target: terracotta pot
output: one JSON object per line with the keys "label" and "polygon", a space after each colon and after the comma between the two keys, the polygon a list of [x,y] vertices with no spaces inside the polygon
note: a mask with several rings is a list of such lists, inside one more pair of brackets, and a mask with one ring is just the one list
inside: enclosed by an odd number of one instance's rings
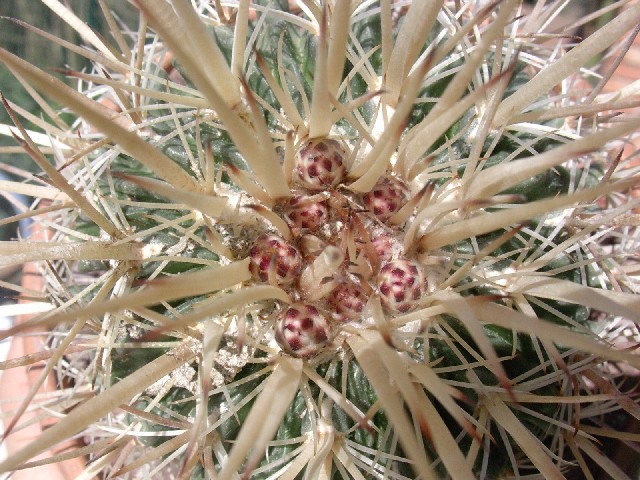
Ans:
{"label": "terracotta pot", "polygon": [[[0,371],[0,407],[4,415],[4,426],[6,430],[14,413],[39,377],[44,364],[42,361],[29,365]],[[39,420],[24,428],[19,426],[44,413],[41,409],[24,412],[16,427],[8,436],[5,441],[6,452],[10,456],[41,435],[43,430],[55,423],[55,418],[49,415],[44,415]],[[11,476],[12,480],[32,480],[36,478],[44,478],[48,480],[62,480],[76,478],[84,469],[87,460],[82,457],[17,471]],[[46,335],[41,332],[27,332],[12,338],[11,346],[7,358],[14,359],[42,351],[43,344],[46,340]],[[43,291],[43,280],[34,264],[25,264],[22,273],[22,286],[33,291]],[[76,442],[62,442],[51,450],[31,459],[33,461],[50,457],[78,447]],[[53,392],[56,388],[56,379],[50,374],[37,393]],[[35,230],[31,238],[46,240],[47,232]],[[26,322],[31,316],[25,315],[16,318],[18,323]]]}

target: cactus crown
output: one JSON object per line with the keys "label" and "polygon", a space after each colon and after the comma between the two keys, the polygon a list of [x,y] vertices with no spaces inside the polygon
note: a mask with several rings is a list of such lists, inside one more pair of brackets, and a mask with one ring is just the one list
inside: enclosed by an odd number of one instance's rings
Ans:
{"label": "cactus crown", "polygon": [[[33,327],[52,328],[46,370],[57,369],[62,388],[53,407],[63,417],[30,445],[0,464],[1,471],[12,471],[64,438],[83,433],[93,473],[174,478],[371,478],[485,478],[533,475],[551,479],[607,461],[597,439],[612,436],[618,410],[637,416],[637,407],[618,385],[616,365],[639,368],[639,358],[624,350],[629,335],[619,327],[626,320],[638,321],[638,283],[633,277],[637,201],[625,194],[637,181],[616,153],[640,121],[607,124],[600,114],[634,105],[624,96],[582,92],[583,66],[640,21],[640,5],[633,6],[572,49],[547,45],[538,31],[559,8],[542,2],[527,17],[519,1],[350,1],[247,2],[135,0],[142,21],[135,35],[114,34],[114,46],[76,24],[91,48],[80,51],[96,65],[92,72],[65,71],[79,80],[80,92],[2,49],[0,59],[21,79],[78,115],[72,124],[57,116],[33,121],[49,135],[39,136],[23,127],[18,108],[5,100],[17,139],[45,174],[28,182],[40,196],[28,214],[52,229],[51,241],[0,245],[4,263],[41,261],[51,311],[2,333],[3,339]],[[73,14],[54,0],[45,1],[72,22]],[[22,405],[40,405],[31,394]]]}

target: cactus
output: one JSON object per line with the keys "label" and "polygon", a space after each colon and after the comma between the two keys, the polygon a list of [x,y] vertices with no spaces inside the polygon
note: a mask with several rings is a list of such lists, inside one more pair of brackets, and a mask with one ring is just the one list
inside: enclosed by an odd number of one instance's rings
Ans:
{"label": "cactus", "polygon": [[[616,478],[625,478],[600,446],[612,436],[634,442],[638,435],[619,433],[621,421],[640,412],[621,375],[640,367],[640,358],[628,347],[636,344],[640,305],[637,277],[637,173],[621,149],[632,140],[640,121],[608,115],[637,105],[627,92],[600,93],[606,79],[587,69],[588,63],[627,36],[640,20],[640,4],[633,4],[578,44],[546,42],[558,36],[538,31],[561,9],[560,2],[539,3],[527,13],[519,1],[253,1],[134,0],[141,22],[112,34],[113,44],[95,34],[56,0],[46,0],[84,39],[88,48],[71,47],[93,63],[92,71],[62,71],[79,84],[79,91],[3,49],[0,61],[29,86],[47,115],[37,119],[3,98],[14,125],[7,128],[42,172],[24,181],[5,182],[8,190],[39,196],[26,214],[51,230],[50,241],[0,242],[3,264],[39,263],[46,287],[47,312],[2,332],[1,338],[15,337],[30,329],[51,329],[43,354],[2,363],[6,367],[46,362],[41,379],[54,369],[61,388],[50,402],[29,393],[7,429],[10,439],[26,407],[57,418],[56,423],[0,465],[2,473],[35,465],[31,459],[65,439],[80,436],[86,444],[66,456],[89,456],[85,474],[135,478],[445,478],[562,478],[571,474],[590,478],[593,465],[602,465]],[[109,25],[117,22],[101,1]]]}

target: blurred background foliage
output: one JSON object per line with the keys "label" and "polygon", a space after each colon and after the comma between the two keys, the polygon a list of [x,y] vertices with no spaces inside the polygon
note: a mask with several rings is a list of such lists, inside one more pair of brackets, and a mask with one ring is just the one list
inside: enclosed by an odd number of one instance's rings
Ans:
{"label": "blurred background foliage", "polygon": [[[67,41],[82,45],[82,41],[76,32],[44,4],[37,0],[0,0],[0,46],[65,81],[66,78],[56,73],[53,69],[67,66],[72,69],[81,70],[90,68],[88,61],[10,19],[18,19]],[[112,39],[100,7],[101,2],[115,12],[116,19],[123,25],[136,28],[138,13],[127,0],[61,0],[64,4],[72,8],[76,15],[100,35],[112,43]],[[27,109],[38,116],[41,110],[36,103],[22,86],[6,68],[0,66],[0,90],[7,99]],[[32,170],[32,162],[23,155],[16,154],[0,153],[0,167],[4,164],[15,165]],[[15,146],[16,142],[10,137],[0,135],[0,147]],[[4,108],[0,107],[0,124],[10,124],[10,119]],[[75,81],[71,80],[67,82],[73,85]]]}

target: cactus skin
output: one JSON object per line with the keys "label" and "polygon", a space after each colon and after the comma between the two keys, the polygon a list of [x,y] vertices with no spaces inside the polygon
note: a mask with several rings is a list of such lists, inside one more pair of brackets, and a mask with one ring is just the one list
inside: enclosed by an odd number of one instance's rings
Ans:
{"label": "cactus skin", "polygon": [[[385,28],[392,42],[400,42],[402,25],[426,8],[416,1],[410,10],[394,6],[392,19],[381,19],[389,2],[352,12],[348,55],[341,64],[328,47],[340,37],[339,2],[318,10],[269,3],[272,13],[245,21],[255,55],[237,85],[240,104],[217,105],[184,51],[169,73],[150,67],[174,45],[162,35],[162,22],[140,1],[140,7],[161,35],[145,49],[142,127],[134,112],[119,119],[195,181],[167,178],[114,134],[112,141],[124,148],[97,145],[83,162],[69,166],[79,189],[86,180],[92,185],[83,193],[119,226],[113,244],[150,244],[140,260],[96,259],[61,255],[48,293],[61,304],[90,278],[98,288],[108,284],[108,273],[126,272],[105,292],[80,297],[78,309],[91,308],[91,295],[107,295],[124,302],[117,310],[90,314],[103,322],[88,331],[100,346],[86,371],[97,396],[171,353],[175,343],[188,341],[196,357],[116,405],[130,402],[126,414],[111,414],[83,428],[89,440],[105,435],[99,426],[115,423],[121,430],[136,425],[128,464],[156,447],[157,455],[139,469],[139,474],[208,479],[211,468],[223,478],[304,478],[492,478],[530,474],[561,477],[577,451],[590,452],[598,443],[574,433],[609,421],[600,412],[630,405],[611,372],[613,363],[639,365],[614,347],[607,354],[594,332],[609,333],[598,318],[612,319],[618,310],[605,314],[564,294],[539,290],[530,279],[587,294],[619,288],[626,306],[638,292],[629,276],[612,277],[629,251],[608,226],[588,223],[595,215],[628,212],[632,207],[612,194],[604,207],[581,200],[550,208],[540,203],[613,182],[601,166],[605,147],[588,157],[580,149],[523,180],[510,181],[504,171],[517,161],[523,170],[578,135],[565,122],[532,120],[523,128],[491,124],[484,114],[498,115],[480,87],[489,82],[508,99],[534,81],[539,65],[524,53],[514,62],[513,51],[542,56],[544,49],[499,35],[469,77],[460,103],[448,90],[478,47],[476,36],[469,34],[433,66],[427,63],[429,45],[443,45],[457,29],[483,15],[481,36],[490,34],[503,9],[512,9],[504,22],[517,16],[516,3],[507,1],[495,12],[475,9],[474,2],[464,2],[455,23],[443,10],[396,86],[388,67],[400,52],[383,45]],[[146,290],[193,274],[226,267],[248,258],[246,277],[231,286],[210,289],[194,284],[196,293],[140,306],[126,303]],[[55,240],[71,241],[70,230],[89,243],[107,235],[80,207],[53,214],[50,220],[61,226]],[[217,19],[213,2],[203,31],[218,44],[226,63],[237,57],[235,15]],[[312,103],[317,91],[349,111],[327,110],[332,125],[323,131],[322,105]],[[207,202],[226,200],[217,216],[193,199],[202,194]],[[494,220],[529,205],[529,215],[512,221]],[[136,79],[115,75],[126,93]],[[561,338],[544,337],[547,326],[567,333]],[[558,99],[550,98],[542,106],[561,113]],[[147,179],[161,181],[179,191],[156,189]],[[92,143],[90,126],[78,122],[77,129]],[[267,416],[276,418],[272,433],[261,430]],[[270,158],[291,171],[268,171]],[[601,253],[604,240],[614,244],[612,255]],[[178,444],[180,429],[195,434]],[[263,401],[269,414],[254,420]],[[90,78],[88,89],[98,89],[100,78]],[[416,87],[412,83],[417,71],[425,73]],[[314,84],[319,75],[329,91]],[[279,378],[274,394],[268,381]],[[445,124],[430,121],[433,111]],[[60,377],[75,375],[63,366]],[[577,399],[592,408],[576,409]],[[460,107],[456,119],[446,113]],[[474,225],[460,234],[458,225]],[[493,190],[493,177],[504,180]],[[171,454],[192,452],[190,459]],[[217,348],[205,347],[212,336]],[[451,102],[444,107],[428,99]],[[165,460],[164,472],[153,470]],[[502,64],[505,74],[492,73]]]}

